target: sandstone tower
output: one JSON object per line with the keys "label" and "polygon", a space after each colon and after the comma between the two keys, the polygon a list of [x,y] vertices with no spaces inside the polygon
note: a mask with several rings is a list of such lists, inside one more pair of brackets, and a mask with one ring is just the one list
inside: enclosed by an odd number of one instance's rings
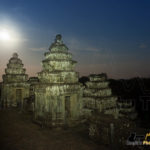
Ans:
{"label": "sandstone tower", "polygon": [[61,35],[56,35],[56,37],[55,41],[51,45],[48,52],[45,53],[45,60],[42,61],[42,65],[43,69],[39,74],[38,72],[39,83],[36,85],[35,90],[35,120],[39,121],[41,123],[45,122],[47,126],[53,126],[70,125],[73,123],[77,122],[81,114],[82,105],[80,85],[78,81],[79,76],[77,72],[74,71],[74,66],[75,68],[76,61],[72,60],[72,54],[68,52],[68,50],[67,46],[63,43]]}
{"label": "sandstone tower", "polygon": [[83,102],[84,112],[85,116],[90,116],[92,111],[96,110],[97,111],[106,114],[111,114],[115,116],[113,117],[118,117],[117,102],[117,97],[113,96],[112,93],[111,89],[109,87],[109,81],[108,83],[106,74],[102,73],[103,74],[96,75],[94,74],[89,76],[89,80],[90,81],[86,82],[86,86],[83,93]]}
{"label": "sandstone tower", "polygon": [[23,102],[24,98],[29,96],[29,84],[27,82],[28,76],[26,73],[25,75],[26,69],[23,68],[22,60],[18,58],[18,54],[16,53],[14,53],[12,58],[10,58],[8,65],[7,63],[7,68],[5,70],[5,74],[3,76],[2,88],[1,93],[1,97],[2,107],[18,107],[22,108],[23,106]]}

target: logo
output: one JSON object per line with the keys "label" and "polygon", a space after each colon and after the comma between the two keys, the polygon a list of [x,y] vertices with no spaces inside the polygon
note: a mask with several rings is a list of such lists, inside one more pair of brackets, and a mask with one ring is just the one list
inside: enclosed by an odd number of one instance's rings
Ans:
{"label": "logo", "polygon": [[143,145],[150,145],[150,133],[147,133],[145,137],[145,140],[143,141]]}
{"label": "logo", "polygon": [[137,145],[150,145],[150,133],[148,133],[144,136],[145,135],[138,135],[135,133],[131,133],[127,140],[127,143],[125,144],[130,145],[134,145],[132,146]]}

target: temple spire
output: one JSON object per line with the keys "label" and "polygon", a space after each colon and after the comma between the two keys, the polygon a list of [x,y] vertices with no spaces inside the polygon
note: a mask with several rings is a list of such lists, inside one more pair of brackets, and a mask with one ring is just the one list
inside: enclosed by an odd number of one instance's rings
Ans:
{"label": "temple spire", "polygon": [[17,53],[13,53],[13,58],[18,58],[18,54]]}
{"label": "temple spire", "polygon": [[63,43],[61,34],[57,34],[55,39],[55,43],[63,44],[61,43]]}

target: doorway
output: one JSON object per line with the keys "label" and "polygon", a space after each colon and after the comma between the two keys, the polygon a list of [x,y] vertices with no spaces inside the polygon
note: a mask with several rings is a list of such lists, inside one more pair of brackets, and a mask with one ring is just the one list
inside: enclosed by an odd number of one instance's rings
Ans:
{"label": "doorway", "polygon": [[70,96],[65,96],[65,115],[66,119],[70,118],[71,114],[70,107]]}
{"label": "doorway", "polygon": [[22,99],[22,89],[16,89],[16,99],[17,107],[21,107]]}

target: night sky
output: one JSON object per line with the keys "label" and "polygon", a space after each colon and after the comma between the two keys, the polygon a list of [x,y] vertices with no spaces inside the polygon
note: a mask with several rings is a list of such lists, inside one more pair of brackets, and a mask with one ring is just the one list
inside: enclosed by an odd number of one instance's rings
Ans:
{"label": "night sky", "polygon": [[103,72],[107,73],[109,78],[117,78],[146,77],[150,77],[150,4],[150,0],[56,0],[0,0],[0,35],[3,30],[7,31],[10,37],[6,40],[0,39],[0,80],[8,61],[14,52],[18,52],[20,58],[22,59],[28,74],[31,76],[35,76],[37,72],[41,72],[41,62],[44,58],[44,53],[47,52],[50,45],[54,40],[56,34],[62,34],[64,43],[68,46],[72,54],[74,60],[78,61],[76,68],[77,71],[80,72],[80,76]]}

